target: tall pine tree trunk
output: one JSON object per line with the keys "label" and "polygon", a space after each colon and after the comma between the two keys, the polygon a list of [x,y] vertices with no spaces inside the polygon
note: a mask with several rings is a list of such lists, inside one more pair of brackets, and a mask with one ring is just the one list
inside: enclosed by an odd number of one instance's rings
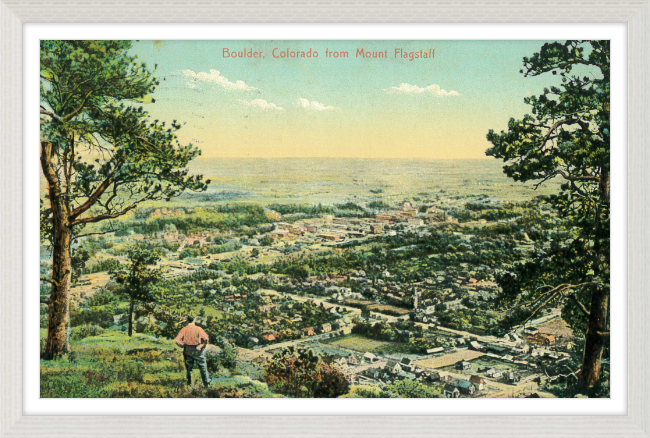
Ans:
{"label": "tall pine tree trunk", "polygon": [[[610,288],[603,286],[596,286],[592,294],[588,326],[585,342],[582,369],[579,384],[580,389],[587,389],[592,387],[598,382],[600,375],[600,367],[604,350],[609,341],[608,330],[608,320]],[[610,175],[608,166],[603,166],[600,173],[599,192],[599,205],[596,215],[594,250],[596,254],[596,260],[594,264],[594,270],[597,274],[609,276],[609,269],[604,267],[603,262],[609,267],[609,225],[602,222],[609,221],[610,183]]]}
{"label": "tall pine tree trunk", "polygon": [[48,310],[48,328],[46,346],[42,356],[48,360],[68,353],[69,349],[68,342],[69,332],[69,303],[71,276],[71,231],[69,225],[69,209],[61,189],[60,182],[51,160],[52,150],[52,144],[48,142],[41,142],[41,164],[43,172],[48,184],[48,190],[52,212],[53,240],[52,245],[53,255],[52,284]]}
{"label": "tall pine tree trunk", "polygon": [[603,335],[607,330],[607,320],[609,300],[609,288],[601,287],[596,287],[592,295],[589,322],[586,338],[581,375],[579,384],[582,389],[586,389],[591,387],[596,384],[599,378],[601,361],[603,353],[608,337]]}

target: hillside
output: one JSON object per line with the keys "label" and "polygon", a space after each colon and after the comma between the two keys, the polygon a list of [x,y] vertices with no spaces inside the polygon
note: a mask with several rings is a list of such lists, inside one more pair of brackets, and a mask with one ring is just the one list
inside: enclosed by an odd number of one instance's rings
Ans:
{"label": "hillside", "polygon": [[[125,333],[107,330],[92,326],[73,328],[71,334],[71,352],[68,356],[55,361],[41,361],[41,398],[109,398],[132,397],[163,398],[270,397],[284,397],[270,391],[265,384],[237,374],[237,370],[219,369],[219,364],[212,361],[211,368],[218,370],[212,377],[212,387],[206,390],[202,387],[198,370],[194,370],[192,387],[186,385],[182,353],[172,341],[136,333],[130,339]],[[45,342],[46,330],[41,329],[41,343]]]}

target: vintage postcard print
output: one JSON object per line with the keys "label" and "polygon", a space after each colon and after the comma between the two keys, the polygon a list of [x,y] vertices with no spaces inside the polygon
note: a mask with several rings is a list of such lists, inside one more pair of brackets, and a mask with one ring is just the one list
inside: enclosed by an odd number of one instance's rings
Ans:
{"label": "vintage postcard print", "polygon": [[610,281],[610,41],[46,41],[40,44],[40,157],[41,179],[40,398],[248,398],[540,398],[610,397],[609,309]]}

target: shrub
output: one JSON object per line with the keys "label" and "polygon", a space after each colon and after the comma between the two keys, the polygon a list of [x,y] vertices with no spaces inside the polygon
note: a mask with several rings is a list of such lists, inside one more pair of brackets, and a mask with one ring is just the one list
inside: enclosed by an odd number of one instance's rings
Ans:
{"label": "shrub", "polygon": [[76,327],[72,327],[70,331],[70,340],[77,341],[88,337],[101,335],[106,331],[101,327],[93,325],[83,325]]}
{"label": "shrub", "polygon": [[275,354],[265,370],[264,378],[271,390],[294,397],[309,398],[334,398],[346,393],[349,386],[348,382],[344,375],[338,370],[325,363],[320,355],[308,349],[290,347]]}
{"label": "shrub", "polygon": [[137,361],[124,361],[118,371],[118,379],[128,382],[142,382],[146,371],[144,366],[141,362]]}

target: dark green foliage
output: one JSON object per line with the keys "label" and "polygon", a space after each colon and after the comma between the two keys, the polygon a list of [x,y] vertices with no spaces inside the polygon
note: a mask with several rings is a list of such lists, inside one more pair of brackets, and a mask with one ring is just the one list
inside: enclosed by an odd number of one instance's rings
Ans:
{"label": "dark green foliage", "polygon": [[[71,202],[71,223],[80,227],[87,223],[109,219],[125,213],[145,200],[164,199],[179,195],[183,190],[206,190],[206,185],[200,176],[189,176],[185,165],[201,152],[191,145],[183,146],[178,143],[175,132],[181,127],[175,120],[168,126],[163,122],[151,121],[146,111],[133,104],[143,100],[154,91],[157,82],[145,64],[129,53],[130,41],[41,41],[41,138],[54,144],[52,160],[56,160],[65,170],[65,181],[60,181]],[[103,211],[87,218],[84,214],[101,200]],[[48,209],[44,209],[42,224],[50,222]]]}
{"label": "dark green foliage", "polygon": [[320,355],[309,349],[289,347],[274,355],[265,370],[264,379],[272,390],[294,397],[309,398],[337,397],[347,392],[349,385],[345,377],[341,372],[324,362]]}
{"label": "dark green foliage", "polygon": [[77,282],[81,274],[84,270],[86,262],[89,260],[90,256],[87,251],[82,248],[77,248],[72,251],[71,259],[72,273],[72,277],[71,278],[73,283]]}
{"label": "dark green foliage", "polygon": [[89,268],[84,269],[84,274],[90,274],[100,272],[104,272],[111,271],[115,270],[119,268],[119,260],[112,258],[101,260],[97,262]]}
{"label": "dark green foliage", "polygon": [[267,235],[266,235],[258,242],[263,246],[268,246],[272,245],[274,239]]}
{"label": "dark green foliage", "polygon": [[74,341],[83,339],[87,337],[96,336],[101,334],[106,331],[102,328],[97,326],[89,325],[84,325],[80,326],[71,328],[70,333],[70,339]]}
{"label": "dark green foliage", "polygon": [[372,201],[368,204],[368,208],[378,210],[386,210],[391,208],[390,205],[382,201]]}
{"label": "dark green foliage", "polygon": [[545,305],[563,303],[563,317],[576,329],[586,333],[585,356],[582,379],[591,387],[597,380],[600,360],[607,343],[601,333],[608,332],[608,309],[610,276],[609,259],[610,185],[610,41],[566,41],[544,44],[540,51],[529,58],[524,58],[525,75],[537,76],[551,72],[560,76],[562,84],[545,88],[541,95],[524,98],[532,111],[520,120],[510,119],[507,131],[498,134],[491,130],[486,136],[493,146],[485,153],[504,160],[504,172],[516,181],[536,181],[539,185],[555,177],[564,179],[559,193],[548,198],[563,220],[556,237],[548,249],[538,250],[533,259],[516,265],[511,274],[500,277],[506,303],[534,309],[526,318],[532,317]]}
{"label": "dark green foliage", "polygon": [[347,210],[360,211],[364,211],[364,208],[352,202],[348,202],[344,204],[336,204],[336,209]]}
{"label": "dark green foliage", "polygon": [[136,248],[129,251],[128,257],[130,261],[130,265],[126,269],[111,272],[111,277],[115,280],[118,285],[123,286],[117,292],[129,297],[130,303],[128,325],[128,331],[129,337],[132,333],[132,318],[134,301],[154,301],[154,285],[162,279],[162,270],[150,268],[150,266],[154,265],[160,260],[160,256],[156,253],[145,249]]}

